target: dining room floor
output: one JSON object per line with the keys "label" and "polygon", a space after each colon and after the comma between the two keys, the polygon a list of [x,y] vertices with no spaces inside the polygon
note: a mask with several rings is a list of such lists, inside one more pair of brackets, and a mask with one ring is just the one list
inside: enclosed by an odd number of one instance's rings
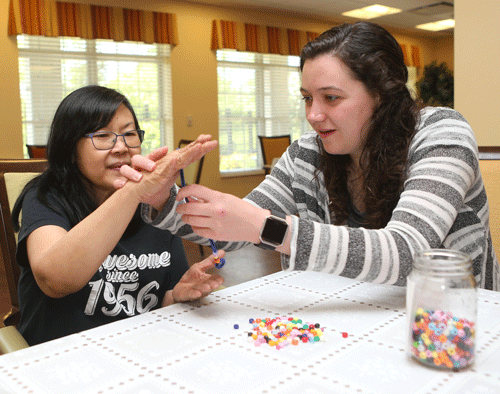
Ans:
{"label": "dining room floor", "polygon": [[[280,254],[277,252],[265,250],[250,245],[237,251],[230,252],[226,254],[226,263],[224,267],[219,270],[214,269],[214,271],[223,276],[225,280],[224,286],[228,287],[280,271],[281,269]],[[0,316],[10,310],[10,299],[3,266],[0,270]],[[198,245],[188,241],[183,241],[185,248],[188,261],[190,265],[199,261],[209,256],[211,252],[210,247],[204,247],[204,258],[201,257]]]}

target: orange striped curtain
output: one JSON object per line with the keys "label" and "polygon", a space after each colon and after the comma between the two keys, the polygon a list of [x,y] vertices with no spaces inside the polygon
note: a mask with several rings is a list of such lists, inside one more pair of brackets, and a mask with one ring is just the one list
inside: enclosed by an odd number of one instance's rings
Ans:
{"label": "orange striped curtain", "polygon": [[259,42],[258,38],[259,34],[258,27],[257,25],[249,24],[245,24],[245,51],[250,52],[260,52],[259,47]]}
{"label": "orange striped curtain", "polygon": [[411,48],[412,62],[413,66],[419,68],[421,67],[420,55],[420,51],[418,46],[412,46]]}
{"label": "orange striped curtain", "polygon": [[162,13],[149,11],[127,9],[118,7],[109,7],[61,2],[50,0],[10,0],[8,34],[13,35],[25,34],[55,37],[60,36],[79,37],[87,39],[112,39],[116,41],[130,40],[151,43],[160,43],[176,45],[178,41],[175,14]]}
{"label": "orange striped curtain", "polygon": [[[412,45],[409,49],[409,46],[405,44],[400,44],[401,48],[403,52],[405,65],[408,66],[413,66],[417,68],[421,67],[420,49],[418,46]],[[408,50],[410,50],[410,52],[411,56],[408,56]]]}
{"label": "orange striped curtain", "polygon": [[[318,37],[320,33],[303,31],[243,23],[219,20],[213,20],[212,25],[212,33],[211,50],[224,49],[231,49],[250,52],[279,54],[284,55],[293,55],[298,56],[305,45]],[[400,44],[404,57],[404,61],[407,66],[421,67],[421,61],[420,48],[414,45]]]}
{"label": "orange striped curtain", "polygon": [[307,32],[306,34],[307,38],[307,42],[315,40],[320,34],[315,32]]}
{"label": "orange striped curtain", "polygon": [[288,48],[290,55],[292,55],[299,56],[300,54],[301,49],[299,43],[299,35],[300,35],[299,31],[295,30],[288,29],[287,31],[288,37],[288,42],[289,48]]}
{"label": "orange striped curtain", "polygon": [[281,53],[280,46],[280,30],[279,28],[271,27],[267,26],[268,47],[268,53],[279,54]]}
{"label": "orange striped curtain", "polygon": [[402,50],[404,57],[404,62],[407,67],[408,65],[409,67],[410,63],[408,59],[407,50],[407,46],[404,44],[400,44],[400,46]]}
{"label": "orange striped curtain", "polygon": [[212,33],[211,50],[224,49],[234,49],[240,51],[244,51],[262,53],[269,53],[285,55],[299,55],[302,48],[306,43],[315,39],[320,34],[313,32],[308,32],[289,29],[283,29],[274,27],[219,20],[214,20],[212,24]]}

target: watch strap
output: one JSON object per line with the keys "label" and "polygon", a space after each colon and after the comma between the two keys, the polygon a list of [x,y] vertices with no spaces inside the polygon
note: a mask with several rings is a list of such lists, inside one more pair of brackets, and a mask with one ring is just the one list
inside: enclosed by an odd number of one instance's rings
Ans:
{"label": "watch strap", "polygon": [[283,213],[279,211],[271,210],[270,211],[272,216],[275,216],[280,218],[284,220],[286,220],[286,215]]}
{"label": "watch strap", "polygon": [[274,250],[277,248],[274,246],[269,244],[263,243],[265,242],[261,242],[259,243],[254,245],[262,249],[269,250]]}

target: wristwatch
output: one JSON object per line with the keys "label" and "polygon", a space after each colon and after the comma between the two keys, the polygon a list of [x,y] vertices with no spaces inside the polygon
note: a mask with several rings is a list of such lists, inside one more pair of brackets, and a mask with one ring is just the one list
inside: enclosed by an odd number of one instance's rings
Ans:
{"label": "wristwatch", "polygon": [[271,210],[271,215],[267,217],[260,232],[259,238],[261,242],[255,245],[263,249],[270,250],[274,250],[278,247],[282,245],[285,239],[288,229],[288,224],[286,220],[286,215],[282,213],[277,211]]}

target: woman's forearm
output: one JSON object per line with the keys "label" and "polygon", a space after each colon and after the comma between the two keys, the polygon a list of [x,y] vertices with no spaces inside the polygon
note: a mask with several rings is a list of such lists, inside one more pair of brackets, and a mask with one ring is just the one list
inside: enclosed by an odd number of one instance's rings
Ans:
{"label": "woman's forearm", "polygon": [[34,231],[27,239],[27,247],[30,264],[38,284],[44,293],[53,297],[62,297],[80,290],[87,284],[109,254],[118,243],[134,214],[139,204],[139,198],[134,195],[133,185],[131,184],[115,192],[92,213],[74,227],[68,232],[56,226],[44,226]]}

